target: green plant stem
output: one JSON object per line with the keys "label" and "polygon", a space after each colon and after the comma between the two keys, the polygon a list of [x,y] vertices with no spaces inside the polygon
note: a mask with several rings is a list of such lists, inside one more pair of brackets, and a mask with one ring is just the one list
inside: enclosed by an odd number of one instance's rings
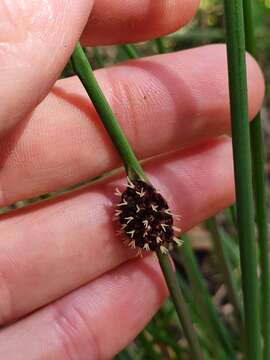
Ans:
{"label": "green plant stem", "polygon": [[[147,180],[146,176],[141,166],[135,156],[119,124],[99,86],[96,80],[88,60],[79,43],[77,44],[71,58],[72,64],[75,71],[85,88],[89,96],[92,101],[99,116],[109,134],[112,141],[119,153],[125,165],[126,171],[132,180],[137,177]],[[157,253],[162,270],[170,291],[172,299],[176,307],[176,310],[183,327],[186,336],[190,346],[190,350],[194,356],[194,360],[199,360],[203,359],[202,354],[195,330],[188,314],[184,300],[180,289],[171,263],[168,256],[163,254]]]}
{"label": "green plant stem", "polygon": [[167,52],[166,46],[165,45],[164,40],[161,36],[160,38],[158,38],[154,40],[155,42],[155,44],[157,48],[158,53],[162,54]]}
{"label": "green plant stem", "polygon": [[240,331],[243,330],[242,321],[242,313],[241,304],[240,300],[238,296],[237,287],[233,275],[229,259],[226,252],[225,247],[223,243],[223,240],[220,234],[216,218],[212,217],[206,221],[206,225],[211,235],[213,242],[220,269],[223,276],[225,285],[226,285],[229,297],[231,302],[234,307],[234,309],[239,325]]}
{"label": "green plant stem", "polygon": [[232,344],[232,340],[226,327],[224,326],[219,317],[208,290],[199,268],[192,248],[190,244],[190,241],[187,235],[181,235],[184,242],[183,247],[183,259],[184,265],[192,290],[194,301],[197,305],[198,310],[203,320],[208,333],[211,338],[211,344],[216,354],[218,359],[227,359],[225,358],[233,359],[235,358]]}
{"label": "green plant stem", "polygon": [[74,70],[83,84],[99,115],[115,146],[124,162],[127,174],[132,178],[137,177],[145,178],[145,175],[141,166],[137,160],[134,153],[129,144],[119,124],[106,99],[94,76],[93,71],[85,54],[81,46],[77,44],[72,56],[71,59]]}
{"label": "green plant stem", "polygon": [[228,357],[225,354],[219,343],[218,344],[214,341],[212,336],[209,336],[209,331],[201,314],[201,309],[198,305],[198,302],[196,298],[190,288],[186,283],[186,282],[183,278],[182,274],[178,272],[177,277],[185,300],[188,305],[190,313],[194,322],[196,323],[198,330],[197,330],[200,341],[204,349],[205,360],[209,357],[207,353],[211,354],[211,359],[216,358],[220,360],[227,360]]}
{"label": "green plant stem", "polygon": [[178,284],[177,278],[175,273],[171,271],[171,265],[169,257],[159,252],[157,254],[161,268],[163,271],[164,276],[171,294],[175,294],[172,298],[177,313],[183,328],[185,334],[190,344],[193,344],[190,348],[192,355],[192,359],[203,359],[203,357],[197,337],[194,331],[193,325],[190,318],[187,306],[184,299],[182,292]]}
{"label": "green plant stem", "polygon": [[245,323],[246,359],[251,360],[261,360],[261,355],[259,297],[258,280],[256,270],[257,265],[256,260],[256,246],[254,222],[254,209],[252,189],[252,170],[248,113],[247,88],[245,48],[244,25],[242,0],[225,0],[224,2],[227,38],[227,46],[229,78],[231,113],[233,147],[236,193],[237,216],[240,252],[244,306]]}
{"label": "green plant stem", "polygon": [[66,64],[66,65],[62,73],[60,78],[66,78],[74,75],[74,72],[71,64],[70,61]]}
{"label": "green plant stem", "polygon": [[220,237],[221,237],[225,252],[234,270],[234,271],[240,269],[240,262],[239,249],[238,244],[235,243],[235,239],[228,233],[222,228],[220,228],[219,231]]}
{"label": "green plant stem", "polygon": [[[259,112],[253,121],[252,121],[250,126],[251,144],[253,167],[253,180],[254,192],[256,215],[256,219],[258,231],[258,238],[260,253],[261,283],[261,311],[263,346],[263,356],[264,360],[270,360],[270,291],[269,258],[268,235],[267,204],[266,187],[264,169],[264,145],[261,115]],[[257,55],[253,9],[251,0],[243,0],[245,31],[246,48],[256,59]]]}
{"label": "green plant stem", "polygon": [[230,209],[231,216],[233,225],[236,227],[237,225],[237,217],[235,205],[231,205],[229,209]]}
{"label": "green plant stem", "polygon": [[134,45],[128,44],[123,45],[119,46],[126,54],[130,59],[135,59],[139,58],[139,55],[137,50]]}

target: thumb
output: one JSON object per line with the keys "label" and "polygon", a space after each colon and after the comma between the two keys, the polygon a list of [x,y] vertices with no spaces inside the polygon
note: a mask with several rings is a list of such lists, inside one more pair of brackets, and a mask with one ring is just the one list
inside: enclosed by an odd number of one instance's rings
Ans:
{"label": "thumb", "polygon": [[79,38],[88,19],[94,0],[2,0],[0,4],[0,77],[1,81],[0,96],[0,135],[13,127],[19,120],[33,109],[44,97],[57,78],[72,52],[76,42]]}

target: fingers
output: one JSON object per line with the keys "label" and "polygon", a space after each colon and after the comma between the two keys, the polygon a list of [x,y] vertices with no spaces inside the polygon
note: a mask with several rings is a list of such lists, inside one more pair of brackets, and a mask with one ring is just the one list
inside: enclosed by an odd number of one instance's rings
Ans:
{"label": "fingers", "polygon": [[[61,296],[112,269],[136,254],[122,245],[122,239],[116,236],[117,225],[112,220],[115,205],[117,201],[114,195],[115,186],[119,181],[107,179],[107,181],[48,204],[30,208],[8,217],[3,217],[0,226],[0,233],[5,242],[0,242],[0,311],[2,324],[19,317]],[[150,162],[145,168],[154,184],[168,200],[173,212],[182,216],[182,221],[178,224],[184,231],[227,206],[233,201],[234,195],[231,142],[226,139],[219,139],[205,145],[201,145],[194,149],[165,156]],[[123,178],[120,183],[124,183]]]}
{"label": "fingers", "polygon": [[[203,47],[168,55],[149,58],[125,64],[97,72],[98,79],[131,144],[139,158],[145,158],[195,144],[201,141],[229,132],[229,102],[227,78],[226,51],[223,45]],[[97,176],[121,164],[116,152],[103,128],[80,83],[74,78],[58,82],[52,92],[30,117],[9,137],[0,143],[0,152],[2,156],[0,179],[0,205],[9,204],[19,199],[33,197],[40,194],[61,189],[83,180]],[[251,119],[260,108],[264,91],[264,84],[260,69],[252,58],[248,56],[249,112]]]}
{"label": "fingers", "polygon": [[122,266],[39,311],[4,330],[0,334],[0,357],[4,359],[16,360],[23,359],[34,360],[38,359],[43,360],[56,359],[60,360],[73,359],[88,359],[95,360],[110,359],[133,339],[144,327],[161,305],[167,292],[164,283],[157,261],[153,256],[142,259],[137,259]]}
{"label": "fingers", "polygon": [[[36,104],[44,97],[57,78],[71,54],[75,44],[82,32],[90,14],[94,1],[80,0],[71,2],[67,0],[47,0],[22,2],[18,0],[2,2],[0,6],[1,15],[0,58],[0,71],[1,81],[0,106],[1,110],[0,125],[0,135],[10,129],[33,109]],[[180,3],[175,0],[128,1],[123,8],[122,1],[97,0],[95,6],[94,13],[90,18],[84,36],[85,41],[102,44],[141,40],[175,30],[189,20],[194,13],[198,0],[185,0]],[[124,37],[123,34],[130,34]]]}
{"label": "fingers", "polygon": [[97,0],[95,4],[87,25],[83,35],[83,41],[87,44],[96,45],[135,42],[157,37],[164,34],[175,31],[189,21],[194,14],[198,6],[199,0],[184,0],[180,1],[176,0],[130,0],[126,1],[123,7],[123,0]]}
{"label": "fingers", "polygon": [[36,104],[45,96],[67,61],[86,23],[93,4],[93,0],[79,0],[75,1],[61,0],[22,1],[14,0],[10,1],[2,1],[0,7],[1,16],[0,55],[0,73],[1,81],[0,104],[1,111],[0,122],[0,133],[6,132],[24,116],[31,111]]}

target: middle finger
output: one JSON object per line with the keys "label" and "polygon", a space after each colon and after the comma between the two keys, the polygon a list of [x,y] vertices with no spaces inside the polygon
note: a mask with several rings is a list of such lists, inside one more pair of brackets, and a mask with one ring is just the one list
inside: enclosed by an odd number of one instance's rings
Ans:
{"label": "middle finger", "polygon": [[[0,323],[4,323],[21,316],[59,297],[110,270],[136,254],[122,245],[121,240],[115,234],[116,230],[112,222],[112,205],[115,201],[114,193],[115,181],[108,179],[106,181],[65,197],[3,217],[0,226],[0,234],[5,241],[0,242]],[[156,187],[167,197],[173,212],[182,216],[181,229],[186,230],[233,202],[233,170],[231,158],[231,142],[227,139],[218,139],[204,146],[201,145],[194,149],[164,156],[151,161],[145,168]]]}
{"label": "middle finger", "polygon": [[[229,131],[229,102],[227,78],[226,50],[223,45],[213,45],[161,56],[157,56],[131,62],[96,72],[99,81],[107,97],[138,157],[145,158],[176,149],[192,145],[202,140],[217,136]],[[58,82],[51,93],[30,118],[20,125],[10,138],[4,140],[0,146],[0,151],[2,158],[2,170],[0,176],[0,207],[18,200],[57,190],[98,175],[113,168],[121,163],[86,94],[78,80],[71,78]],[[249,113],[251,119],[259,109],[263,98],[264,84],[260,69],[254,60],[248,55],[248,78],[250,103]]]}

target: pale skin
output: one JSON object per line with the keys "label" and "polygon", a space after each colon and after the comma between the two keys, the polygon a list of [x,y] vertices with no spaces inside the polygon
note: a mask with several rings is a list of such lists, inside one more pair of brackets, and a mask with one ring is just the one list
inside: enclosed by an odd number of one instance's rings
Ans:
{"label": "pale skin", "polygon": [[[0,358],[12,360],[86,359],[99,360],[110,359],[133,339],[156,312],[167,296],[167,291],[155,256],[135,258],[136,250],[125,248],[117,236],[112,218],[114,204],[119,200],[114,195],[114,188],[123,186],[125,180],[123,176],[108,180],[67,196],[2,217],[0,224],[0,324]],[[18,200],[61,189],[98,175],[122,164],[79,81],[75,78],[56,80],[69,57],[76,42],[80,37],[85,45],[126,43],[154,38],[178,29],[192,18],[198,5],[196,0],[126,0],[123,7],[123,0],[41,0],[37,1],[5,0],[0,2],[0,74],[1,78],[0,99],[1,170],[0,175],[0,207]],[[141,158],[159,156],[145,163],[145,170],[152,181],[167,198],[173,212],[182,216],[175,224],[184,231],[232,203],[234,199],[233,172],[231,146],[229,136],[229,105],[226,63],[226,51],[224,45],[212,45],[191,50],[129,62],[96,72],[96,76],[136,153]],[[261,105],[264,93],[264,84],[262,74],[256,62],[247,56],[250,120],[254,117]]]}

